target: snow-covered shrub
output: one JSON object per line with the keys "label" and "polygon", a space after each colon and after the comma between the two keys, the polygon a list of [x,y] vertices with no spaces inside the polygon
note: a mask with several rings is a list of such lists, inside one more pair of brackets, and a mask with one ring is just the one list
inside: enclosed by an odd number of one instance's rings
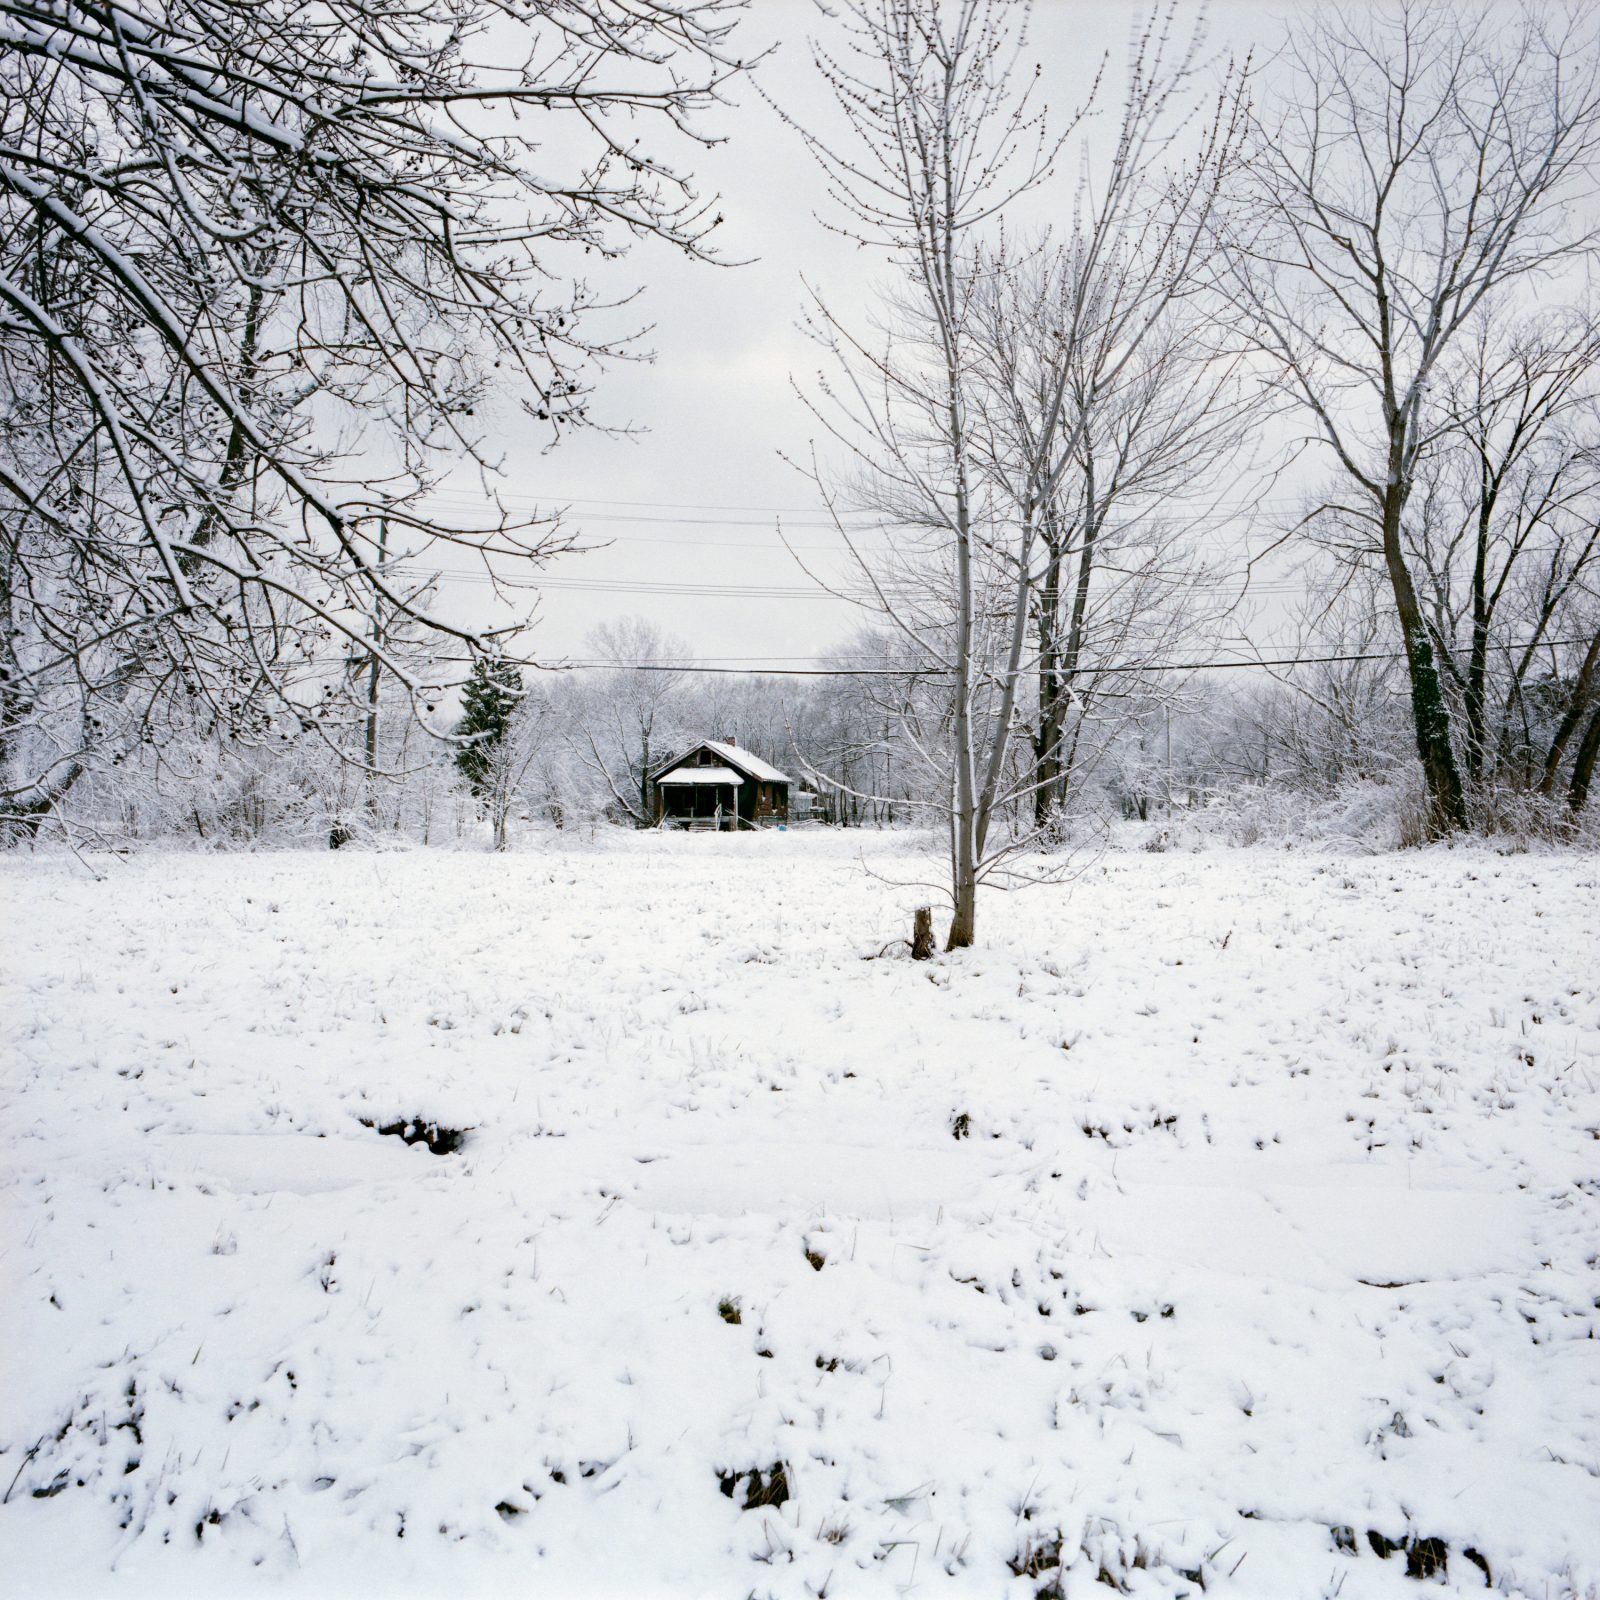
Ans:
{"label": "snow-covered shrub", "polygon": [[1492,789],[1477,798],[1473,805],[1473,821],[1478,830],[1505,849],[1522,850],[1544,844],[1584,844],[1593,847],[1600,843],[1600,813],[1592,806],[1575,815],[1562,791],[1547,797],[1530,790]]}
{"label": "snow-covered shrub", "polygon": [[1191,828],[1233,846],[1292,846],[1310,843],[1331,844],[1375,852],[1407,847],[1421,841],[1423,809],[1420,777],[1406,770],[1381,778],[1354,778],[1341,783],[1325,795],[1282,784],[1263,783],[1226,790],[1213,797],[1205,809],[1190,816]]}

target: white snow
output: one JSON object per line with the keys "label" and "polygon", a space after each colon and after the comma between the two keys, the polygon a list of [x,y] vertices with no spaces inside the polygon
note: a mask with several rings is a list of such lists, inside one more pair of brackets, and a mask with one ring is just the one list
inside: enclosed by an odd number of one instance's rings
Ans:
{"label": "white snow", "polygon": [[655,780],[658,785],[697,785],[738,786],[743,784],[744,779],[729,768],[710,766],[694,768],[680,767],[665,774]]}
{"label": "white snow", "polygon": [[757,781],[788,783],[793,781],[790,777],[772,765],[737,745],[719,741],[709,740],[704,742],[704,747],[734,763]]}
{"label": "white snow", "polygon": [[[71,859],[0,859],[11,926],[4,985],[4,1365],[0,1385],[0,1574],[14,1595],[888,1596],[1189,1595],[1351,1599],[1485,1590],[1544,1599],[1600,1593],[1600,1099],[1594,857],[1439,850],[1363,859],[1250,852],[1108,854],[1072,885],[984,898],[978,949],[920,965],[892,946],[940,865],[912,837],[795,832],[544,840],[520,853],[96,857],[99,882]],[[1440,1540],[1449,1575],[1407,1578],[1405,1549],[1381,1559],[1370,1540]],[[377,1131],[397,1122],[469,1131],[452,1154]],[[787,1498],[744,1510],[751,1474],[783,1463]]]}

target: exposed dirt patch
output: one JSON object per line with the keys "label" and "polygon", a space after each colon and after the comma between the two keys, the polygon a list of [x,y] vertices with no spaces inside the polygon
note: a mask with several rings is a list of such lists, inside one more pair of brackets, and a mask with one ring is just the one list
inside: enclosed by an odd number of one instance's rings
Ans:
{"label": "exposed dirt patch", "polygon": [[363,1126],[376,1129],[379,1135],[400,1137],[407,1145],[422,1143],[435,1155],[445,1155],[457,1152],[462,1146],[470,1129],[454,1129],[425,1118],[406,1118],[379,1124],[374,1118],[360,1118]]}

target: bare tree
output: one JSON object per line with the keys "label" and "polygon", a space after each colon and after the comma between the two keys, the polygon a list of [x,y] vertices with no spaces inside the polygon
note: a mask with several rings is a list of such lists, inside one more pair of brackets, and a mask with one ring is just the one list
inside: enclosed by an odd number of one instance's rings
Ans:
{"label": "bare tree", "polygon": [[[1600,759],[1600,697],[1596,696],[1594,688],[1594,672],[1591,653],[1586,698],[1582,707],[1590,716],[1575,753],[1568,795],[1568,803],[1574,818],[1585,808],[1593,782],[1597,763]],[[1579,720],[1574,718],[1574,729]]]}
{"label": "bare tree", "polygon": [[1226,464],[1237,460],[1247,425],[1260,420],[1247,401],[1238,353],[1225,349],[1192,269],[1197,219],[1214,205],[1227,152],[1209,148],[1155,199],[1142,168],[1155,100],[1169,87],[1155,53],[1125,114],[1123,147],[1104,197],[1064,246],[1047,245],[994,263],[977,288],[984,331],[985,465],[1020,520],[1035,524],[1040,554],[1030,599],[1036,641],[1037,709],[1032,741],[1035,816],[1042,826],[1062,810],[1086,723],[1106,682],[1095,672],[1099,663],[1117,662],[1119,694],[1133,687],[1122,669],[1137,664],[1152,689],[1175,644],[1202,626],[1208,570],[1201,544],[1205,518],[1185,515]]}
{"label": "bare tree", "polygon": [[1560,734],[1549,741],[1542,707],[1534,706],[1562,676],[1574,676],[1575,706],[1584,699],[1583,676],[1560,671],[1580,654],[1600,570],[1600,326],[1588,308],[1553,306],[1530,318],[1487,304],[1443,373],[1447,429],[1419,471],[1418,513],[1407,526],[1407,542],[1461,729],[1465,778],[1470,796],[1487,805],[1486,787],[1495,779],[1521,790],[1539,783],[1551,747],[1560,765]]}
{"label": "bare tree", "polygon": [[838,50],[813,41],[814,60],[830,89],[847,132],[838,145],[802,129],[829,182],[843,232],[889,254],[913,323],[908,360],[878,355],[818,301],[814,326],[845,377],[850,448],[874,476],[878,493],[910,502],[905,521],[932,530],[934,546],[948,556],[949,595],[951,923],[948,948],[968,946],[975,938],[976,893],[992,802],[987,799],[1002,769],[1011,716],[1000,713],[1001,741],[986,764],[974,718],[982,652],[977,597],[981,507],[970,410],[974,360],[969,284],[961,261],[975,230],[1044,176],[1060,147],[1013,77],[1028,9],[1020,0],[849,0],[840,8],[844,42]]}
{"label": "bare tree", "polygon": [[948,791],[949,762],[948,743],[949,708],[946,684],[918,669],[928,655],[924,649],[910,650],[900,630],[890,627],[861,626],[826,661],[840,675],[821,684],[807,700],[791,734],[799,766],[828,798],[829,809],[839,825],[876,826],[903,821],[930,811],[942,816]]}
{"label": "bare tree", "polygon": [[[1574,815],[1582,811],[1587,801],[1597,757],[1600,752],[1600,625],[1596,625],[1573,680],[1566,706],[1552,734],[1539,782],[1539,794],[1548,797],[1553,793],[1565,754],[1573,747],[1573,763],[1568,786],[1568,805]],[[1575,748],[1571,744],[1581,727],[1582,733]]]}
{"label": "bare tree", "polygon": [[1385,572],[1406,655],[1415,735],[1435,835],[1466,825],[1467,810],[1440,661],[1406,530],[1419,475],[1450,423],[1429,392],[1444,379],[1443,364],[1489,298],[1550,280],[1595,248],[1593,227],[1577,223],[1570,203],[1588,183],[1600,137],[1600,36],[1580,11],[1501,10],[1413,0],[1364,10],[1317,6],[1296,14],[1284,59],[1290,81],[1254,128],[1242,225],[1227,243],[1231,293],[1276,371],[1272,386],[1304,408],[1358,501],[1369,549]]}
{"label": "bare tree", "polygon": [[478,790],[491,826],[492,849],[501,853],[508,848],[510,819],[519,802],[526,799],[525,788],[553,744],[560,716],[547,689],[539,685],[525,692],[508,721],[503,735],[486,751]]}
{"label": "bare tree", "polygon": [[444,538],[494,560],[536,560],[563,546],[551,524],[497,518],[466,534],[434,523],[417,506],[444,459],[489,467],[476,414],[496,381],[511,381],[531,423],[551,435],[588,423],[593,365],[629,351],[629,340],[588,334],[587,314],[605,302],[577,273],[648,235],[703,256],[720,216],[683,171],[642,147],[643,128],[704,143],[693,120],[743,66],[727,50],[737,0],[424,0],[400,7],[360,0],[309,8],[293,0],[0,2],[0,597],[6,638],[0,661],[0,798],[15,816],[38,815],[83,772],[106,712],[144,726],[160,707],[199,697],[244,736],[263,692],[293,721],[315,719],[291,680],[335,639],[361,646],[427,710],[429,688],[367,632],[375,608],[477,646],[473,632],[423,609],[380,559],[376,531],[387,522],[392,559]]}
{"label": "bare tree", "polygon": [[595,662],[607,664],[586,681],[570,735],[579,756],[603,784],[612,802],[638,826],[647,827],[653,822],[649,779],[654,761],[661,757],[663,740],[671,741],[683,732],[670,710],[683,675],[672,668],[687,665],[691,659],[686,646],[643,617],[633,616],[597,628],[588,636],[587,647]]}
{"label": "bare tree", "polygon": [[[859,468],[849,492],[855,508],[875,509],[903,530],[890,567],[861,566],[868,594],[947,688],[948,725],[918,744],[927,763],[944,767],[950,834],[952,916],[949,949],[974,942],[977,888],[1028,842],[996,827],[1034,780],[1010,759],[1029,673],[1028,626],[1043,519],[1059,510],[1058,491],[1084,441],[1085,418],[1068,410],[1071,359],[1052,364],[1041,394],[1018,398],[1013,413],[1030,431],[1007,452],[1008,476],[998,481],[982,418],[997,391],[980,287],[993,271],[997,253],[983,249],[984,230],[1049,174],[1066,133],[1052,134],[1029,100],[1033,77],[1016,73],[1028,7],[1019,0],[857,0],[846,7],[848,51],[813,48],[849,136],[836,145],[812,133],[808,141],[828,176],[843,232],[887,254],[898,275],[882,324],[871,335],[855,332],[818,297],[812,325],[836,366],[813,410]],[[1070,352],[1097,338],[1105,351],[1094,373],[1106,388],[1118,384],[1186,276],[1235,143],[1234,99],[1224,87],[1194,163],[1157,202],[1161,243],[1146,252],[1113,313],[1102,313],[1110,256],[1127,246],[1150,164],[1159,159],[1192,81],[1199,41],[1174,45],[1175,5],[1167,4],[1135,36],[1124,112],[1108,192],[1092,207],[1066,325],[1052,330]]]}
{"label": "bare tree", "polygon": [[1349,782],[1385,777],[1406,758],[1403,746],[1396,746],[1396,708],[1404,692],[1395,660],[1394,624],[1386,606],[1379,575],[1363,566],[1319,574],[1296,609],[1293,632],[1315,659],[1306,665],[1266,666],[1280,693],[1258,695],[1254,709],[1262,750],[1262,773],[1305,794],[1326,796]]}

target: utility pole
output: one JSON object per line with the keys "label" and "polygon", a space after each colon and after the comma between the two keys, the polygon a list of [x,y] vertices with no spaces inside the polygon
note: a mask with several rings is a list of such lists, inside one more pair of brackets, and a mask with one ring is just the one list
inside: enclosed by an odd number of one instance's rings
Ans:
{"label": "utility pole", "polygon": [[[381,595],[374,588],[372,618],[372,648],[369,665],[365,730],[366,777],[369,815],[376,821],[378,806],[377,775],[379,690],[381,669],[379,652],[383,643],[383,617]],[[376,568],[381,575],[385,563],[387,550],[387,516],[379,519]]]}

